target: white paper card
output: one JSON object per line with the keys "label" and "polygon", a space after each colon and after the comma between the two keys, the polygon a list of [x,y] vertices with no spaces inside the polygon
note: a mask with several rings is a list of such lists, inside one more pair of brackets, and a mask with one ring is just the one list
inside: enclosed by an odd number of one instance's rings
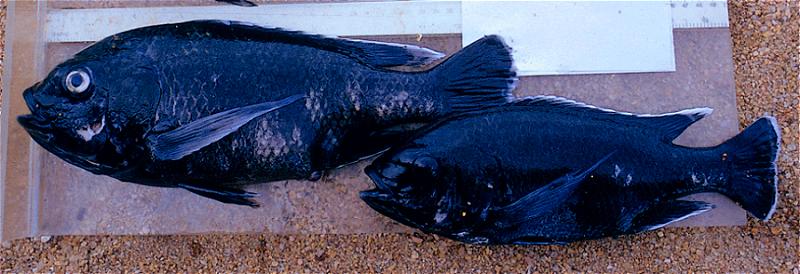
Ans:
{"label": "white paper card", "polygon": [[462,21],[463,45],[467,45],[485,35],[500,34],[514,50],[514,57],[519,75],[585,74],[604,73],[660,72],[675,71],[670,3],[666,1],[602,1],[523,1],[517,2],[495,1],[464,1],[462,5]]}

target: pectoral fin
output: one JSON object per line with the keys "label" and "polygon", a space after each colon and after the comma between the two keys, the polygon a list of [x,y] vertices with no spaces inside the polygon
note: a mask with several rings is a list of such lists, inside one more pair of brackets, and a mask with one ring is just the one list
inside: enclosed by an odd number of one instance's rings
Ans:
{"label": "pectoral fin", "polygon": [[585,169],[569,173],[542,187],[530,193],[516,201],[495,211],[496,223],[500,226],[509,226],[542,216],[549,213],[554,209],[563,204],[584,179],[586,177],[613,154],[612,152],[599,160],[593,165]]}
{"label": "pectoral fin", "polygon": [[148,145],[151,150],[154,157],[159,160],[178,160],[208,145],[221,139],[231,133],[235,131],[248,122],[257,117],[267,113],[286,106],[302,98],[302,95],[293,95],[278,101],[268,102],[232,109],[201,118],[190,123],[169,131],[154,135],[148,136]]}

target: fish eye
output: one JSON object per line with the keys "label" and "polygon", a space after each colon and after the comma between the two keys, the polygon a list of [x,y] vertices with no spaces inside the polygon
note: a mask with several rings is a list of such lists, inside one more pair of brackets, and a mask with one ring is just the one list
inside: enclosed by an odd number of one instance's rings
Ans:
{"label": "fish eye", "polygon": [[91,80],[88,73],[82,70],[74,70],[67,74],[65,78],[65,86],[71,93],[76,94],[80,94],[88,90]]}

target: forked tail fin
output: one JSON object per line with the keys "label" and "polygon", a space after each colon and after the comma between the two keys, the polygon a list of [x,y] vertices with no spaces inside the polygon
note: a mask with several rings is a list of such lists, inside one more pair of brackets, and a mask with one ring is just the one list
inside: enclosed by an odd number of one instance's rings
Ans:
{"label": "forked tail fin", "polygon": [[769,219],[773,213],[777,204],[777,169],[776,162],[780,147],[780,132],[775,118],[767,116],[759,119],[738,135],[721,145],[726,154],[722,157],[729,157],[732,162],[734,171],[729,182],[725,188],[721,190],[724,194],[732,199],[754,216],[763,220]]}
{"label": "forked tail fin", "polygon": [[499,36],[491,35],[479,39],[455,54],[434,69],[434,73],[441,85],[441,89],[446,93],[448,105],[452,111],[467,111],[508,103],[512,98],[511,90],[515,87],[517,78],[510,49]]}

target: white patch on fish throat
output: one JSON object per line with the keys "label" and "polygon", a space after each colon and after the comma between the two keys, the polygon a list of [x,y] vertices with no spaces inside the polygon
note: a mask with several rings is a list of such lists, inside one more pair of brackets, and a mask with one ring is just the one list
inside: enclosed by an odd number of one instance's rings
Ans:
{"label": "white patch on fish throat", "polygon": [[697,177],[696,174],[692,174],[691,176],[693,183],[697,184],[701,182],[700,181]]}
{"label": "white patch on fish throat", "polygon": [[84,140],[88,142],[89,141],[96,135],[100,133],[103,129],[105,125],[105,116],[103,116],[100,121],[100,122],[94,124],[88,125],[86,125],[76,130],[76,133]]}
{"label": "white patch on fish throat", "polygon": [[615,168],[613,178],[617,179],[621,171],[621,168],[617,165],[615,165]]}
{"label": "white patch on fish throat", "polygon": [[626,179],[624,185],[625,186],[629,186],[632,181],[632,179],[633,179],[631,174],[627,174]]}

